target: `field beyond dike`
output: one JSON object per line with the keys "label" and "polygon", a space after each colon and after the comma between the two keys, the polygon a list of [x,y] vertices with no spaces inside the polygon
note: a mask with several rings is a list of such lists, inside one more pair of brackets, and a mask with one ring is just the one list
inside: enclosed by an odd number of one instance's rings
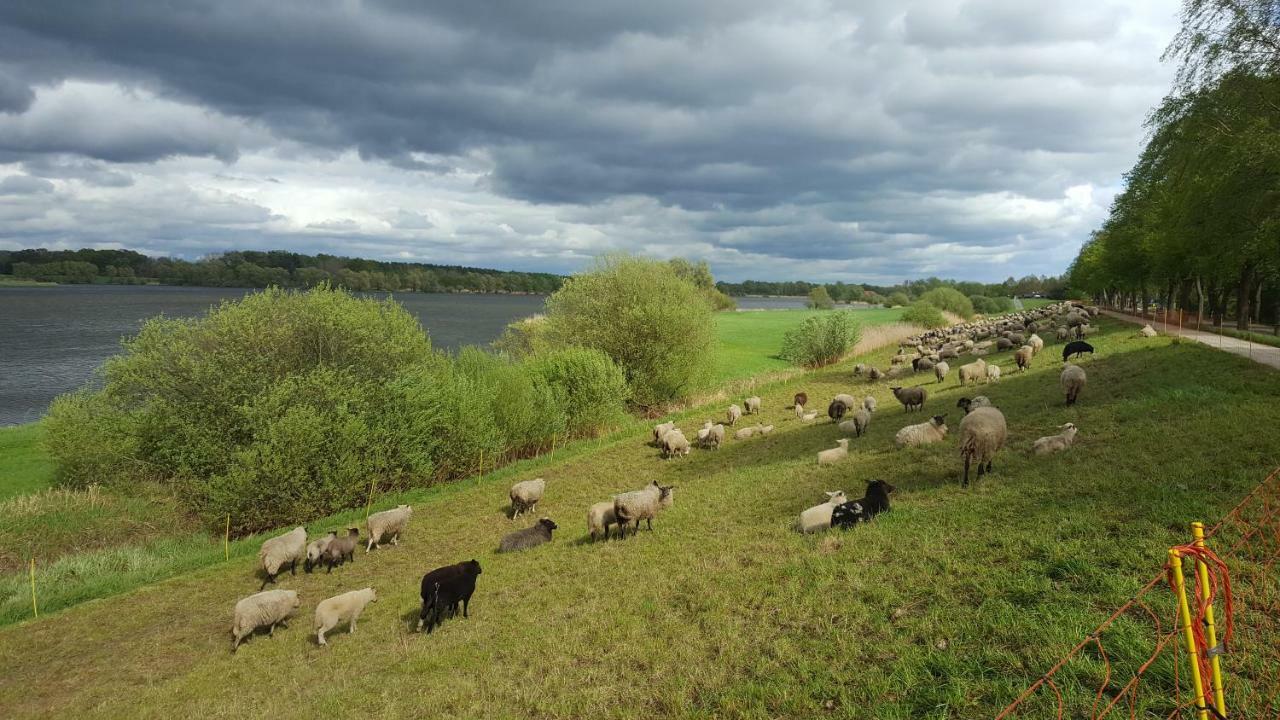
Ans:
{"label": "field beyond dike", "polygon": [[[1138,336],[1134,325],[1099,318],[1095,355],[1081,361],[1089,380],[1077,406],[1065,407],[1059,384],[1061,343],[1049,343],[1028,372],[1017,373],[1010,352],[987,357],[1001,364],[1005,379],[979,388],[957,388],[954,370],[942,386],[924,373],[908,380],[929,390],[924,412],[904,413],[884,382],[869,383],[851,376],[852,361],[887,366],[891,349],[755,388],[775,433],[666,461],[648,443],[648,426],[638,424],[601,441],[580,443],[473,480],[378,500],[375,510],[411,501],[415,513],[398,547],[386,546],[333,571],[281,576],[278,587],[298,590],[303,606],[288,628],[254,636],[233,656],[229,631],[233,604],[258,589],[255,540],[233,543],[231,560],[196,566],[170,579],[0,628],[0,717],[50,717],[372,717],[576,718],[693,717],[990,718],[1161,569],[1168,546],[1185,541],[1190,520],[1215,521],[1280,463],[1280,374],[1192,342]],[[676,487],[674,505],[634,538],[593,543],[586,538],[586,507],[654,480]],[[961,490],[957,398],[986,394],[1009,420],[1009,444],[994,460],[994,473]],[[432,635],[415,633],[420,577],[433,567],[474,558],[483,566],[468,619],[452,618]],[[803,537],[792,529],[799,512],[838,488],[857,498],[873,477],[896,485],[892,511],[853,529]],[[830,422],[802,423],[787,406],[794,392],[805,391],[819,410],[838,392],[875,396],[880,405],[866,436],[850,440],[848,460],[819,468],[814,455],[845,436]],[[538,512],[561,525],[551,544],[508,556],[494,553],[500,536],[529,523],[505,518],[508,486],[535,476],[548,481]],[[1253,718],[1266,701],[1254,689],[1280,671],[1277,654],[1229,654],[1232,716]],[[379,592],[352,635],[333,631],[322,649],[310,631],[317,601],[368,585]],[[903,451],[892,446],[898,429],[944,412],[952,432],[944,443]],[[1154,665],[1136,714],[1169,710],[1174,666]],[[1069,421],[1081,428],[1074,449],[1051,458],[1030,455],[1031,442]],[[1147,657],[1151,637],[1119,627],[1107,646],[1113,664]],[[1091,699],[1103,671],[1101,663],[1059,683],[1068,699]],[[690,437],[704,419],[724,417],[720,402],[674,417]],[[363,518],[363,509],[330,522]]]}

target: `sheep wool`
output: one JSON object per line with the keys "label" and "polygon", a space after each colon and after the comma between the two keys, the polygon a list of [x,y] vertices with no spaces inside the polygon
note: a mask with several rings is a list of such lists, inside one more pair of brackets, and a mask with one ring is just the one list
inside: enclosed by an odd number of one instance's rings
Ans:
{"label": "sheep wool", "polygon": [[369,537],[366,552],[373,548],[379,547],[384,538],[389,538],[393,545],[398,545],[398,539],[401,533],[406,526],[412,514],[412,506],[402,504],[393,509],[375,513],[369,516],[367,526]]}
{"label": "sheep wool", "polygon": [[679,456],[687,456],[690,452],[690,445],[687,439],[679,429],[672,429],[662,439],[662,453],[665,458],[669,458]]}
{"label": "sheep wool", "polygon": [[235,604],[232,629],[234,653],[243,639],[252,634],[258,627],[268,627],[268,634],[272,635],[277,624],[287,626],[287,620],[300,608],[300,600],[296,591],[276,589],[257,593],[240,600]]}
{"label": "sheep wool", "polygon": [[895,443],[897,447],[917,446],[939,442],[945,439],[948,431],[945,421],[945,415],[937,415],[925,422],[907,426],[899,430],[895,437]]}
{"label": "sheep wool", "polygon": [[872,367],[868,370],[867,375],[869,381],[878,381],[884,377],[884,373],[877,368]]}
{"label": "sheep wool", "polygon": [[1072,423],[1067,423],[1059,427],[1060,434],[1038,438],[1033,444],[1033,452],[1037,455],[1048,455],[1064,451],[1072,447],[1078,428]]}
{"label": "sheep wool", "polygon": [[1038,353],[1044,349],[1044,340],[1034,333],[1028,338],[1028,344],[1033,348],[1033,355]]}
{"label": "sheep wool", "polygon": [[734,438],[738,440],[743,440],[748,439],[760,432],[760,425],[742,428],[735,431]]}
{"label": "sheep wool", "polygon": [[536,512],[536,505],[544,495],[546,484],[544,478],[535,479],[518,482],[511,487],[509,493],[512,513],[511,518],[516,520],[523,512]]}
{"label": "sheep wool", "polygon": [[1082,367],[1068,364],[1063,370],[1060,377],[1060,384],[1066,396],[1066,405],[1074,405],[1087,382],[1087,375]]}
{"label": "sheep wool", "polygon": [[969,471],[971,463],[976,462],[978,478],[991,471],[993,457],[1003,446],[1007,438],[1007,425],[1002,412],[994,407],[973,408],[960,423],[960,447],[964,465],[964,472],[962,486],[967,487],[969,483]]}
{"label": "sheep wool", "polygon": [[966,385],[971,381],[976,382],[987,377],[987,365],[984,360],[979,359],[975,361],[961,366],[958,371],[959,375],[959,385]]}
{"label": "sheep wool", "polygon": [[832,511],[837,506],[847,502],[846,494],[839,490],[832,492],[826,492],[827,502],[805,509],[799,516],[798,528],[801,533],[810,533],[830,528]]}
{"label": "sheep wool", "polygon": [[836,448],[824,450],[817,453],[817,460],[819,466],[824,465],[833,464],[845,459],[848,454],[848,439],[838,439]]}
{"label": "sheep wool", "polygon": [[944,361],[939,361],[933,368],[936,379],[938,383],[942,383],[949,372],[950,368],[949,364]]}
{"label": "sheep wool", "polygon": [[266,540],[260,548],[259,557],[260,565],[267,575],[260,589],[264,589],[267,584],[275,582],[276,575],[282,570],[285,565],[289,565],[291,574],[296,574],[296,565],[299,560],[305,560],[307,540],[305,527],[299,526],[289,532]]}
{"label": "sheep wool", "polygon": [[649,530],[652,530],[652,521],[657,515],[659,511],[672,505],[674,486],[660,486],[656,480],[641,490],[618,494],[614,500],[614,510],[621,532],[621,536],[625,537],[627,524],[633,523],[633,536],[638,532],[640,521],[645,520]]}
{"label": "sheep wool", "polygon": [[614,509],[615,504],[613,500],[594,503],[588,510],[587,522],[589,535],[593,541],[601,538],[608,539],[611,525],[617,524],[617,519]]}
{"label": "sheep wool", "polygon": [[752,396],[744,399],[745,412],[748,414],[759,414],[761,407],[761,398],[757,396]]}
{"label": "sheep wool", "polygon": [[336,531],[331,531],[326,535],[307,544],[306,557],[304,563],[304,571],[311,572],[312,568],[318,566],[326,551],[329,544],[336,536]]}
{"label": "sheep wool", "polygon": [[731,426],[735,424],[742,416],[742,410],[737,404],[731,404],[727,411],[727,424]]}
{"label": "sheep wool", "polygon": [[[1140,334],[1145,337],[1153,337],[1158,334],[1156,330],[1149,324],[1140,329]],[[1086,334],[1088,332],[1086,329]]]}
{"label": "sheep wool", "polygon": [[498,548],[498,552],[505,553],[529,549],[548,542],[552,539],[552,531],[558,529],[558,525],[549,518],[543,518],[528,528],[512,532],[503,537]]}
{"label": "sheep wool", "polygon": [[703,446],[712,449],[719,449],[725,439],[726,427],[722,424],[716,424],[709,428],[707,434],[703,441]]}
{"label": "sheep wool", "polygon": [[893,387],[891,390],[896,398],[904,407],[904,411],[910,411],[914,409],[922,409],[923,405],[927,399],[928,393],[923,387]]}
{"label": "sheep wool", "polygon": [[877,401],[873,396],[867,395],[863,401],[863,408],[869,412],[874,413],[877,407]]}
{"label": "sheep wool", "polygon": [[314,627],[319,645],[323,646],[327,645],[325,634],[343,622],[348,622],[350,635],[355,632],[358,619],[368,604],[377,601],[377,594],[373,588],[367,587],[363,589],[348,592],[321,601],[316,609]]}
{"label": "sheep wool", "polygon": [[1035,354],[1034,348],[1029,345],[1023,345],[1016,351],[1014,356],[1016,366],[1019,372],[1024,371],[1030,367],[1031,361]]}
{"label": "sheep wool", "polygon": [[853,414],[852,419],[842,422],[838,426],[841,431],[854,434],[857,437],[861,437],[866,431],[871,420],[871,413],[864,408],[858,410]]}
{"label": "sheep wool", "polygon": [[666,433],[675,428],[675,422],[671,421],[655,425],[653,429],[653,442],[656,444],[660,444]]}
{"label": "sheep wool", "polygon": [[994,382],[999,381],[1001,374],[1001,369],[998,365],[992,364],[987,365],[987,380]]}

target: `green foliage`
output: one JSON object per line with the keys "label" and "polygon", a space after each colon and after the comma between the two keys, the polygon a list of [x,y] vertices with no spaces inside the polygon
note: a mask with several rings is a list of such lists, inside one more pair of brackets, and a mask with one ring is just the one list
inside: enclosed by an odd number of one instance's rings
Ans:
{"label": "green foliage", "polygon": [[678,275],[669,263],[626,256],[610,256],[600,259],[594,269],[570,278],[547,302],[548,335],[558,347],[579,346],[600,350],[621,367],[631,388],[633,402],[644,408],[679,399],[707,385],[714,362],[714,314],[703,290]]}
{"label": "green foliage", "polygon": [[965,319],[973,318],[974,308],[970,300],[957,290],[949,287],[939,287],[926,292],[918,298],[918,302],[926,303],[939,309],[953,313]]}
{"label": "green foliage", "polygon": [[901,321],[921,326],[929,329],[943,327],[948,324],[941,311],[935,306],[921,300],[909,306],[902,314]]}
{"label": "green foliage", "polygon": [[492,343],[494,350],[513,358],[524,358],[550,349],[553,345],[547,334],[548,326],[545,315],[538,314],[511,322],[505,328],[502,335]]}
{"label": "green foliage", "polygon": [[849,312],[832,312],[822,316],[806,318],[799,326],[785,335],[780,355],[791,362],[808,367],[821,367],[839,360],[856,345],[861,333],[860,327]]}
{"label": "green foliage", "polygon": [[819,286],[809,292],[807,300],[807,306],[812,309],[829,310],[834,308],[835,303],[825,287]]}
{"label": "green foliage", "polygon": [[703,292],[707,300],[714,310],[721,311],[737,309],[737,302],[717,288],[708,263],[704,260],[695,262],[680,258],[672,258],[668,262],[677,276],[691,283]]}
{"label": "green foliage", "polygon": [[904,307],[910,304],[910,299],[905,292],[897,291],[890,294],[884,301],[884,305],[887,307]]}
{"label": "green foliage", "polygon": [[572,347],[545,352],[527,361],[528,371],[540,385],[552,389],[559,404],[563,407],[567,430],[572,436],[595,434],[625,422],[625,405],[630,392],[621,369],[603,352],[586,348]]}
{"label": "green foliage", "polygon": [[975,311],[987,315],[998,314],[1012,312],[1015,308],[1012,298],[1004,297],[989,297],[975,294],[968,297]]}

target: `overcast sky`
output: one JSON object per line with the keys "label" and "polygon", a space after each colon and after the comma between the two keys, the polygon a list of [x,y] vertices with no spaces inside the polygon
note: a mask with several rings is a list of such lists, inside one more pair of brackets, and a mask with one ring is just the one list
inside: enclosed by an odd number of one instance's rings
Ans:
{"label": "overcast sky", "polygon": [[574,271],[610,250],[707,259],[719,279],[793,279],[891,282],[928,275],[983,280],[1062,272],[1101,218],[1140,146],[1144,115],[1168,89],[1172,70],[1157,59],[1176,28],[1176,3],[1126,0],[1043,3],[1024,0],[824,2],[636,0],[250,2],[44,2],[0,3],[0,247],[121,247],[191,258],[232,249],[281,249],[527,270]]}

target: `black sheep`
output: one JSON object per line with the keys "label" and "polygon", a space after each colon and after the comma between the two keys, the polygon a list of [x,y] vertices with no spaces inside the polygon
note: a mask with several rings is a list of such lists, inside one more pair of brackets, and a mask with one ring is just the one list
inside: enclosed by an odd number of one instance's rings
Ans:
{"label": "black sheep", "polygon": [[806,406],[808,403],[808,399],[807,394],[803,392],[799,392],[794,395],[793,401],[793,405]]}
{"label": "black sheep", "polygon": [[833,422],[839,422],[848,411],[850,409],[840,400],[835,400],[829,405],[828,414]]}
{"label": "black sheep", "polygon": [[895,487],[882,480],[873,480],[868,483],[865,496],[857,500],[844,503],[833,508],[831,526],[836,527],[848,528],[860,522],[867,522],[874,518],[879,513],[888,511],[890,507],[889,494],[895,491]]}
{"label": "black sheep", "polygon": [[435,626],[441,624],[446,610],[456,614],[458,604],[461,603],[464,618],[468,617],[469,601],[474,592],[477,578],[482,571],[479,562],[473,559],[432,570],[423,577],[421,587],[422,608],[417,629],[421,631],[425,622],[428,634],[432,632]]}
{"label": "black sheep", "polygon": [[1064,346],[1062,354],[1063,362],[1066,362],[1071,355],[1079,356],[1086,352],[1092,354],[1095,348],[1086,342],[1077,340],[1069,343]]}

